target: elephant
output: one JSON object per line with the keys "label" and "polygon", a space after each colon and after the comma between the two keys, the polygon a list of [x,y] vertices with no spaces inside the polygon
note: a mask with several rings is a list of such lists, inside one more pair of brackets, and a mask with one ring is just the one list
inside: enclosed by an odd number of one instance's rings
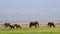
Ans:
{"label": "elephant", "polygon": [[20,28],[21,28],[21,26],[17,24],[14,24],[14,25],[17,29]]}
{"label": "elephant", "polygon": [[32,28],[30,27],[35,26],[36,29],[37,25],[38,25],[39,28],[39,24],[36,20],[36,22],[30,22],[29,24],[29,28]]}
{"label": "elephant", "polygon": [[55,26],[54,22],[48,22],[48,26],[51,27],[53,26],[54,28]]}
{"label": "elephant", "polygon": [[13,25],[9,25],[10,29],[14,29],[16,27]]}
{"label": "elephant", "polygon": [[7,27],[11,24],[9,23],[4,23],[4,26]]}
{"label": "elephant", "polygon": [[4,26],[7,28],[8,27],[12,29],[14,29],[15,26],[10,24],[11,23],[4,23]]}

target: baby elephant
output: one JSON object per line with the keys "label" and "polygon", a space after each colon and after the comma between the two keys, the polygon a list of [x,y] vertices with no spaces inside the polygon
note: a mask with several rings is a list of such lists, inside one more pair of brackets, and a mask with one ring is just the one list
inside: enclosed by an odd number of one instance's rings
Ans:
{"label": "baby elephant", "polygon": [[20,28],[21,28],[21,26],[17,24],[14,24],[14,25],[17,29]]}
{"label": "baby elephant", "polygon": [[9,25],[10,29],[14,29],[15,26],[13,25]]}
{"label": "baby elephant", "polygon": [[51,27],[53,26],[54,28],[55,26],[54,22],[48,22],[48,26]]}

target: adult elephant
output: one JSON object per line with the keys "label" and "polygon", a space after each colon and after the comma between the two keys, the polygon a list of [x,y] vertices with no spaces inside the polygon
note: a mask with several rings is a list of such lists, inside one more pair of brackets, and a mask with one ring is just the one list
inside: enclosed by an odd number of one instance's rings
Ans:
{"label": "adult elephant", "polygon": [[30,27],[35,26],[36,29],[37,25],[38,25],[39,28],[39,24],[36,20],[36,22],[30,22],[29,24],[29,28],[32,28]]}
{"label": "adult elephant", "polygon": [[7,27],[11,24],[9,23],[4,23],[4,26]]}
{"label": "adult elephant", "polygon": [[4,23],[5,28],[6,27],[10,27],[8,28],[14,29],[15,26],[10,24],[11,23]]}
{"label": "adult elephant", "polygon": [[54,28],[55,26],[54,22],[48,22],[48,26],[51,27],[53,26]]}

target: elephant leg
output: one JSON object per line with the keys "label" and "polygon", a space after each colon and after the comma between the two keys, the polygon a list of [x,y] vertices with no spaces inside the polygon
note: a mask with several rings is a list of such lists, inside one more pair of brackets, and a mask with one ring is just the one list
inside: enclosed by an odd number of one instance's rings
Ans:
{"label": "elephant leg", "polygon": [[12,27],[9,28],[12,29]]}
{"label": "elephant leg", "polygon": [[6,24],[5,27],[8,27]]}
{"label": "elephant leg", "polygon": [[11,28],[14,29],[14,27]]}
{"label": "elephant leg", "polygon": [[29,27],[31,28],[31,24]]}
{"label": "elephant leg", "polygon": [[14,27],[13,28],[14,30]]}
{"label": "elephant leg", "polygon": [[18,28],[16,25],[16,30]]}
{"label": "elephant leg", "polygon": [[50,27],[52,26],[51,24]]}
{"label": "elephant leg", "polygon": [[14,27],[9,27],[12,29],[14,29]]}
{"label": "elephant leg", "polygon": [[18,27],[21,28],[21,27],[22,26]]}
{"label": "elephant leg", "polygon": [[37,27],[35,24],[35,29]]}
{"label": "elephant leg", "polygon": [[18,29],[18,26],[15,27]]}
{"label": "elephant leg", "polygon": [[13,27],[10,28],[13,29]]}
{"label": "elephant leg", "polygon": [[14,27],[11,28],[14,29]]}

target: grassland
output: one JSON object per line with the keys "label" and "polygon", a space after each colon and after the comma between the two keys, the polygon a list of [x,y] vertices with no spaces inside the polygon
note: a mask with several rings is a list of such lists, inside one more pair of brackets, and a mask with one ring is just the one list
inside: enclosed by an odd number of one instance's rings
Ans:
{"label": "grassland", "polygon": [[36,28],[32,27],[31,29],[27,27],[23,27],[20,29],[12,29],[0,27],[0,34],[60,34],[60,26],[56,26],[54,29],[52,26],[52,28],[45,26],[41,26],[38,28],[39,27]]}

